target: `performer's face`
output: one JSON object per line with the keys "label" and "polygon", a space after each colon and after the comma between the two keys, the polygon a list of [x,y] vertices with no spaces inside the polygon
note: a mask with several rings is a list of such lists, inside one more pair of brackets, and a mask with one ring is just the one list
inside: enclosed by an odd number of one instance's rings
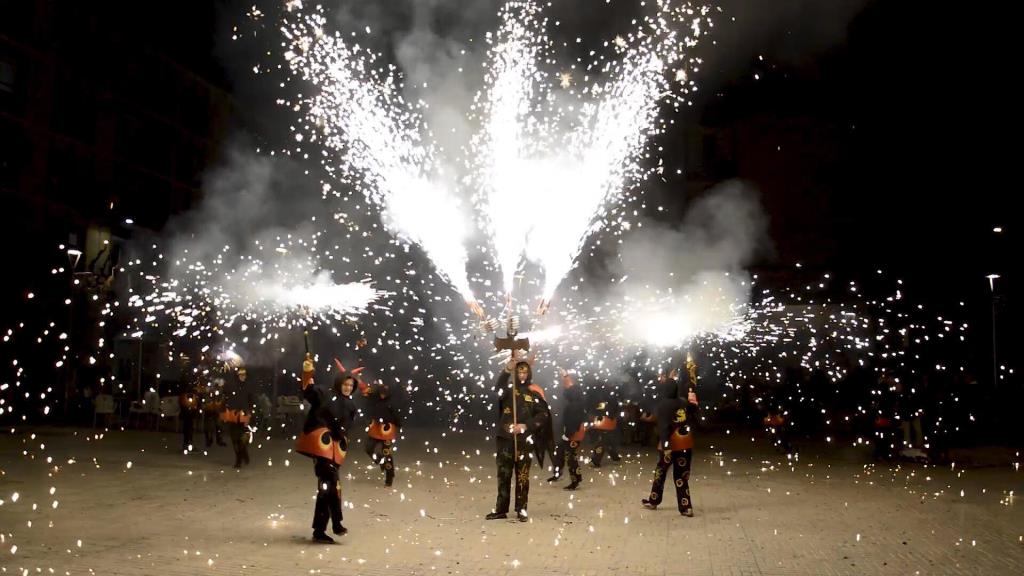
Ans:
{"label": "performer's face", "polygon": [[352,378],[346,378],[341,385],[341,393],[346,396],[350,396],[353,392],[354,386],[354,382]]}
{"label": "performer's face", "polygon": [[529,375],[529,368],[524,365],[517,367],[517,378],[519,383],[524,383],[527,379]]}

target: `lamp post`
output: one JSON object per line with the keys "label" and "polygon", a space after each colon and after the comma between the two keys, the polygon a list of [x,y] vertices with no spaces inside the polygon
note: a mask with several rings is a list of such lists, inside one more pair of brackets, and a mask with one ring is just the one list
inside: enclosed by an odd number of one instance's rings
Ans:
{"label": "lamp post", "polygon": [[993,375],[993,384],[994,388],[998,387],[997,341],[996,322],[996,297],[994,287],[994,281],[1001,276],[997,274],[991,274],[986,277],[989,281],[990,285],[992,322],[992,353]]}
{"label": "lamp post", "polygon": [[65,420],[69,417],[71,394],[74,384],[75,371],[76,367],[73,360],[75,351],[74,346],[74,308],[75,286],[75,270],[83,252],[72,244],[66,249],[69,265],[69,290],[68,301],[69,311],[67,341],[68,339],[66,360],[65,364],[67,372],[65,380],[64,415]]}

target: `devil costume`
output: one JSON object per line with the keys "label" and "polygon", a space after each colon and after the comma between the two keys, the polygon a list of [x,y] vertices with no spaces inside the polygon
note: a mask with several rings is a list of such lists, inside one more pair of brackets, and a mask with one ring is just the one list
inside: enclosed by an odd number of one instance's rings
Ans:
{"label": "devil costume", "polygon": [[567,374],[563,376],[563,395],[565,399],[565,406],[563,411],[561,436],[557,444],[553,460],[553,476],[547,480],[552,483],[560,478],[565,467],[568,467],[571,483],[564,488],[568,490],[574,490],[578,487],[582,480],[578,459],[578,451],[586,430],[586,421],[583,397],[580,388],[576,386],[571,376]]}
{"label": "devil costume", "polygon": [[596,414],[591,428],[595,443],[591,456],[591,463],[594,468],[600,468],[606,452],[612,460],[617,462],[621,459],[619,454],[618,447],[620,443],[621,432],[618,428],[618,421],[620,417],[620,410],[619,403],[613,393],[609,393],[597,406]]}
{"label": "devil costume", "polygon": [[[686,399],[681,398],[680,384],[669,378],[659,386],[661,398],[657,410],[657,424],[659,432],[658,459],[650,495],[641,502],[647,509],[656,509],[662,501],[664,485],[669,468],[672,467],[678,510],[683,516],[693,516],[692,505],[688,481],[690,476],[693,442],[690,426],[695,421],[697,408],[696,395],[690,396]],[[695,371],[691,371],[691,375],[695,378]]]}
{"label": "devil costume", "polygon": [[188,382],[184,386],[179,396],[180,416],[183,438],[182,451],[185,453],[192,451],[193,447],[194,422],[199,411],[199,398],[196,390],[196,386],[195,382]]}
{"label": "devil costume", "polygon": [[254,410],[255,398],[244,368],[240,368],[230,384],[225,385],[224,395],[225,399],[224,410],[220,412],[220,420],[226,425],[235,455],[234,467],[239,469],[243,465],[248,465],[250,461],[248,451],[248,445],[251,439],[250,434],[249,422]]}
{"label": "devil costume", "polygon": [[[512,373],[506,368],[497,378],[496,386],[501,395],[498,402],[498,418],[496,436],[496,456],[498,483],[498,494],[494,511],[486,516],[487,520],[507,518],[510,501],[510,485],[515,475],[515,510],[520,521],[526,521],[529,489],[530,453],[534,436],[550,423],[550,411],[538,386],[532,384],[532,371],[528,362],[518,362],[513,370],[517,371],[524,366],[527,375],[521,382],[518,375],[514,376],[516,383],[514,387],[510,387],[508,382]],[[512,430],[515,425],[524,425],[524,431]]]}
{"label": "devil costume", "polygon": [[365,442],[365,451],[372,461],[378,465],[385,474],[385,486],[392,486],[395,475],[395,469],[393,453],[395,449],[394,444],[402,424],[401,418],[392,404],[389,386],[382,383],[368,385],[360,380],[359,385],[360,392],[367,400],[367,414],[370,421]]}
{"label": "devil costume", "polygon": [[223,386],[223,380],[219,378],[212,378],[198,391],[202,400],[202,418],[205,443],[206,448],[210,448],[216,439],[217,446],[225,446],[226,444],[223,439],[223,429],[219,414],[224,409]]}
{"label": "devil costume", "polygon": [[348,444],[346,432],[352,425],[356,410],[351,397],[342,394],[342,384],[350,377],[341,373],[336,377],[333,388],[318,387],[312,382],[313,366],[309,356],[303,363],[303,396],[311,406],[303,426],[303,433],[296,445],[296,451],[314,459],[314,472],[317,478],[317,494],[312,525],[314,541],[327,543],[334,542],[326,533],[327,523],[330,518],[333,534],[344,535],[348,531],[343,525],[341,486],[339,476],[339,467],[344,461]]}

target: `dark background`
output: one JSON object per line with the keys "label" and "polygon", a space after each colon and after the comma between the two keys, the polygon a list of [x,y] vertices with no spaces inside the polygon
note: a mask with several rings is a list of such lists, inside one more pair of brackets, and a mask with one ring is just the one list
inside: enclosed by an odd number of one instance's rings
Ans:
{"label": "dark background", "polygon": [[[981,375],[991,347],[992,296],[985,275],[997,273],[995,310],[1001,358],[1011,359],[1018,346],[1020,260],[1014,250],[1019,220],[1009,201],[1015,194],[1016,131],[1019,126],[1010,54],[1009,18],[998,5],[952,10],[924,1],[744,2],[723,2],[739,23],[719,17],[718,46],[706,46],[708,66],[698,77],[702,88],[673,130],[661,137],[668,166],[684,166],[685,173],[647,191],[669,210],[659,218],[679,222],[691,201],[717,182],[736,177],[756,185],[769,220],[772,245],[755,267],[766,285],[795,286],[827,271],[841,278],[866,279],[882,268],[889,278],[904,278],[915,301],[942,307],[964,302],[976,349],[971,355]],[[6,272],[0,291],[3,326],[22,319],[24,296],[31,289],[41,301],[62,300],[66,284],[52,282],[51,269],[67,265],[57,245],[73,241],[84,249],[90,229],[108,230],[115,249],[76,268],[102,278],[124,240],[159,231],[173,215],[186,211],[203,197],[202,175],[219,161],[233,134],[249,133],[273,148],[279,125],[265,116],[273,92],[256,93],[248,63],[235,61],[224,47],[247,7],[234,2],[88,2],[19,0],[0,2],[0,240]],[[551,13],[564,20],[565,34],[593,31],[596,38],[632,13],[621,1],[605,12],[579,10],[579,2],[556,2]]]}

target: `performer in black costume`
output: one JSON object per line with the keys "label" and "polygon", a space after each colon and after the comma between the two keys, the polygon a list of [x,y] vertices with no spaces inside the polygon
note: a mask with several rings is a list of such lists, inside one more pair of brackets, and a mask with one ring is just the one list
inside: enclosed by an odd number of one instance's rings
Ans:
{"label": "performer in black costume", "polygon": [[[527,509],[529,489],[530,455],[532,436],[549,424],[550,411],[538,386],[532,384],[532,370],[529,363],[524,361],[517,362],[513,360],[508,363],[497,379],[496,386],[500,392],[496,438],[497,450],[496,460],[498,471],[498,495],[494,511],[486,515],[486,519],[506,519],[510,502],[510,484],[515,477],[515,507],[518,521],[527,522]],[[515,372],[515,385],[510,387],[508,381]],[[515,402],[515,416],[513,412],[513,402]]]}
{"label": "performer in black costume", "polygon": [[591,465],[595,468],[601,468],[603,458],[606,452],[613,461],[617,462],[621,459],[618,448],[620,444],[621,432],[618,425],[620,417],[620,405],[613,391],[606,390],[602,392],[603,400],[598,403],[590,432],[595,442],[591,457]]}
{"label": "performer in black costume", "polygon": [[358,384],[360,391],[367,401],[367,414],[370,420],[365,441],[365,450],[368,456],[378,465],[385,474],[385,486],[392,486],[395,476],[395,467],[394,460],[395,442],[402,424],[401,418],[392,403],[392,397],[389,386],[379,382],[370,386],[359,379]]}
{"label": "performer in black costume", "polygon": [[560,479],[563,470],[567,467],[572,482],[563,489],[568,490],[576,490],[582,481],[578,458],[579,447],[585,435],[586,427],[586,418],[583,397],[580,387],[576,385],[571,375],[564,372],[562,376],[563,394],[565,401],[562,419],[562,430],[553,459],[553,476],[548,478],[547,482],[554,482]]}
{"label": "performer in black costume", "polygon": [[[695,420],[697,409],[697,399],[695,391],[696,375],[696,365],[687,360],[687,369],[691,385],[684,387],[676,381],[677,374],[674,369],[671,374],[661,376],[660,390],[661,398],[657,411],[657,423],[659,431],[659,457],[649,498],[643,499],[642,503],[645,508],[655,510],[662,501],[663,491],[668,469],[672,467],[678,509],[681,514],[688,517],[694,516],[688,481],[691,467],[693,440],[690,427]],[[682,393],[686,395],[686,399],[681,398]]]}
{"label": "performer in black costume", "polygon": [[183,437],[182,452],[187,454],[193,450],[193,437],[195,421],[199,411],[199,399],[196,389],[196,384],[194,380],[189,380],[184,384],[179,396],[180,416]]}
{"label": "performer in black costume", "polygon": [[235,456],[234,468],[238,469],[250,462],[248,447],[251,437],[249,423],[255,408],[255,397],[244,366],[237,369],[234,380],[224,386],[224,410],[220,412],[220,419],[227,427]]}
{"label": "performer in black costume", "polygon": [[351,396],[356,384],[355,378],[340,369],[331,388],[314,385],[314,368],[311,355],[307,354],[303,364],[302,386],[304,398],[311,404],[303,428],[303,433],[296,444],[296,451],[314,459],[314,471],[317,478],[317,495],[312,526],[314,542],[333,543],[333,539],[325,533],[329,519],[332,525],[332,532],[336,535],[344,535],[349,531],[342,524],[343,517],[339,467],[343,463],[348,444],[346,432],[351,428],[356,412],[356,408]]}

